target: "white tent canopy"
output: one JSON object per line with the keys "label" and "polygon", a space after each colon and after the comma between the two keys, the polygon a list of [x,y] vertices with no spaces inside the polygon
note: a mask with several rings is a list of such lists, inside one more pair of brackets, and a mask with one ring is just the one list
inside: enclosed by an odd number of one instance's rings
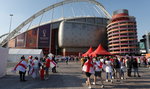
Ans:
{"label": "white tent canopy", "polygon": [[6,73],[7,64],[8,50],[9,49],[0,47],[0,77],[4,76]]}
{"label": "white tent canopy", "polygon": [[36,57],[40,58],[43,57],[43,53],[42,49],[9,49],[9,54],[8,61],[12,62],[16,62],[20,61],[21,56],[23,56],[24,55],[26,59],[30,56]]}

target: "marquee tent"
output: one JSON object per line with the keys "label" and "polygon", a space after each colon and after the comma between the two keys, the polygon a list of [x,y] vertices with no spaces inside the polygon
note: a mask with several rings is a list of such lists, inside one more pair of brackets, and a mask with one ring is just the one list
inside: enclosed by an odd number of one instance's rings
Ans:
{"label": "marquee tent", "polygon": [[36,57],[40,58],[43,57],[43,53],[42,49],[9,49],[9,52],[8,61],[12,62],[16,62],[20,61],[21,56],[23,56],[24,55],[26,59],[30,56],[33,56],[33,58]]}
{"label": "marquee tent", "polygon": [[85,57],[89,55],[89,54],[93,52],[93,48],[91,46],[88,51],[85,53],[81,55],[84,57]]}
{"label": "marquee tent", "polygon": [[101,44],[100,44],[96,50],[89,55],[89,56],[96,57],[98,55],[112,55],[112,54],[104,49]]}
{"label": "marquee tent", "polygon": [[8,57],[7,59],[8,55],[8,50],[9,49],[0,47],[0,77],[3,77],[6,73],[7,63],[7,61]]}

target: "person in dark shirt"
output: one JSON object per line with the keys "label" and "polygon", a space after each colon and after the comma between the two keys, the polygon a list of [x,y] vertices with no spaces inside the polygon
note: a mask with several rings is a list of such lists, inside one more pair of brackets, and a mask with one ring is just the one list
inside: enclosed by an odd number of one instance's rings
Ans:
{"label": "person in dark shirt", "polygon": [[[58,73],[56,71],[56,67],[55,65],[52,69],[53,74],[54,73]],[[57,60],[56,62],[55,57],[54,55],[52,58],[52,59],[57,65]]]}
{"label": "person in dark shirt", "polygon": [[[117,78],[121,79],[121,75],[120,68],[121,67],[120,64],[119,60],[118,60],[115,56],[113,64],[114,72],[114,78],[116,78],[117,80]],[[117,75],[118,75],[118,76],[117,77]]]}
{"label": "person in dark shirt", "polygon": [[132,71],[131,72],[132,68],[132,60],[133,60],[131,56],[131,58],[127,57],[127,73],[128,77],[131,77],[131,73]]}
{"label": "person in dark shirt", "polygon": [[140,77],[138,70],[138,64],[136,58],[134,58],[133,61],[132,66],[133,64],[134,76],[135,78],[136,76],[136,74],[137,72],[137,76]]}
{"label": "person in dark shirt", "polygon": [[68,64],[69,58],[67,57],[65,58],[66,64]]}

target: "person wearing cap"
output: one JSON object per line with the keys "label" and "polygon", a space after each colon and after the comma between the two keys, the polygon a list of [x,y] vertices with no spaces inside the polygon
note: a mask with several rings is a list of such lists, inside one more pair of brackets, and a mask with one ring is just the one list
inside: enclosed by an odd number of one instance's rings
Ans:
{"label": "person wearing cap", "polygon": [[24,56],[22,56],[21,59],[21,61],[15,66],[14,71],[17,71],[18,69],[20,77],[20,81],[26,81],[25,78],[26,71],[27,67],[27,63]]}

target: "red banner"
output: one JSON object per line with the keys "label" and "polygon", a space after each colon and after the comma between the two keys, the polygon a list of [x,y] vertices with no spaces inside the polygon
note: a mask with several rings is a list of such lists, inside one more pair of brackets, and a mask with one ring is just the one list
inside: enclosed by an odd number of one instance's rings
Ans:
{"label": "red banner", "polygon": [[16,37],[16,47],[25,47],[25,33],[23,33],[19,35]]}
{"label": "red banner", "polygon": [[26,47],[29,48],[37,48],[37,30],[38,32],[37,28],[30,30],[27,32],[26,39],[27,37],[26,43]]}

